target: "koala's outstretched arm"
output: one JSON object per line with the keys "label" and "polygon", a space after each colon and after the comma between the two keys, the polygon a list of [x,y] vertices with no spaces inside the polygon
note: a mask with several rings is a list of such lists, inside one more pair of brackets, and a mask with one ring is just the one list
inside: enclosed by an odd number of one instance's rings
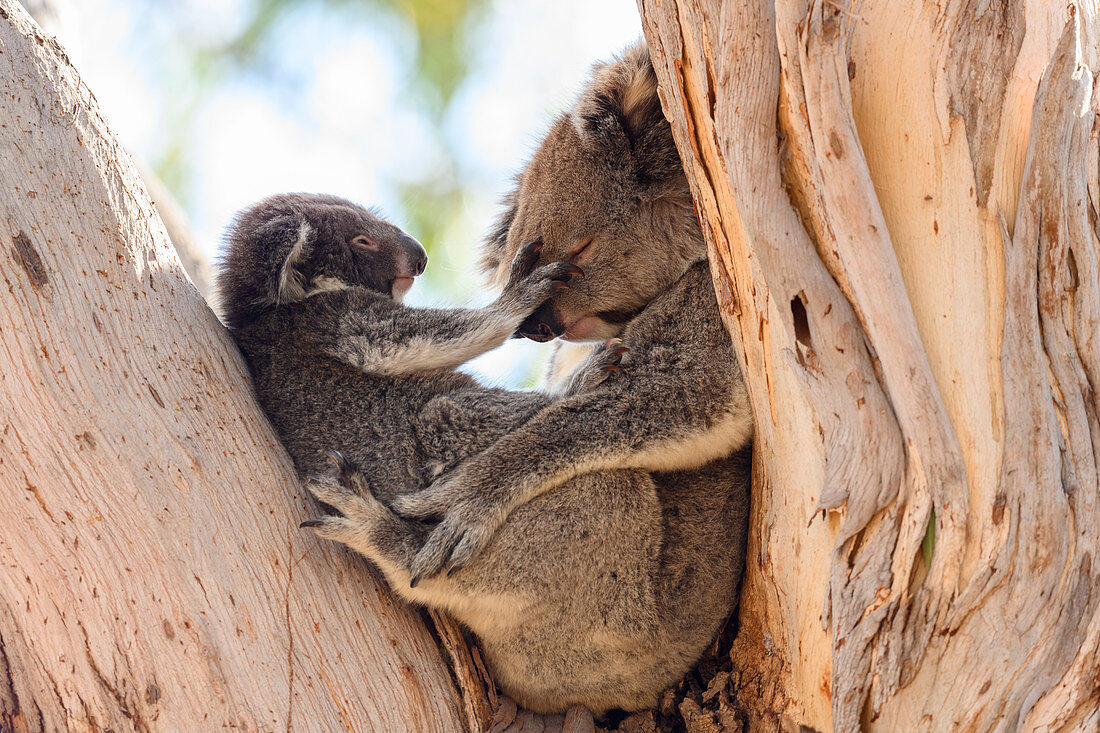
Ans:
{"label": "koala's outstretched arm", "polygon": [[441,370],[451,370],[501,345],[509,338],[525,316],[499,308],[495,304],[482,309],[427,309],[399,308],[381,318],[364,316],[354,312],[343,315],[337,332],[321,346],[328,355],[365,373],[392,377]]}
{"label": "koala's outstretched arm", "polygon": [[[592,393],[575,395],[545,407],[520,428],[503,436],[486,450],[463,463],[423,491],[396,497],[391,508],[406,517],[443,517],[412,564],[413,580],[432,575],[447,565],[459,568],[477,555],[514,508],[581,473],[607,469],[632,468],[661,471],[694,468],[734,452],[752,437],[752,418],[740,376],[735,367],[732,374],[700,383],[701,372],[676,375],[643,369],[644,374],[618,375],[612,383],[600,385]],[[611,362],[618,347],[612,346],[606,361]]]}
{"label": "koala's outstretched arm", "polygon": [[541,243],[532,243],[521,250],[512,264],[512,276],[499,298],[486,307],[477,309],[430,309],[395,307],[382,314],[352,310],[340,314],[334,328],[327,334],[320,336],[322,349],[331,356],[366,373],[384,376],[398,376],[437,370],[450,370],[499,346],[512,336],[524,319],[540,305],[562,289],[567,288],[570,278],[583,274],[574,264],[559,262],[535,268]]}

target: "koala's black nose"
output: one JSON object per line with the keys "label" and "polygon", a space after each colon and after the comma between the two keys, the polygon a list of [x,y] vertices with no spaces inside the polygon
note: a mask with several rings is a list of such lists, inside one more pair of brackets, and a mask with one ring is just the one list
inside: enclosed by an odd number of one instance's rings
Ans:
{"label": "koala's black nose", "polygon": [[515,335],[520,337],[524,337],[539,342],[549,341],[557,337],[564,331],[564,327],[552,306],[551,301],[546,301],[521,323]]}
{"label": "koala's black nose", "polygon": [[425,270],[428,259],[427,253],[422,245],[414,238],[404,234],[404,243],[409,266],[415,276],[421,275]]}

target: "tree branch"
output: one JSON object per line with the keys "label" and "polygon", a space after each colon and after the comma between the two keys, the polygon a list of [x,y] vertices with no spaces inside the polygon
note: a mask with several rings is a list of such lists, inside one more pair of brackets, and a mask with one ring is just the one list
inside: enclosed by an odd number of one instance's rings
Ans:
{"label": "tree branch", "polygon": [[186,279],[135,168],[109,132],[93,98],[54,39],[43,36],[13,0],[0,0],[0,389],[0,507],[6,526],[0,537],[0,729],[235,727],[250,729],[453,730],[463,727],[456,691],[437,649],[416,612],[397,602],[361,559],[299,533],[297,523],[311,514],[285,454],[250,393],[246,370],[227,334]]}

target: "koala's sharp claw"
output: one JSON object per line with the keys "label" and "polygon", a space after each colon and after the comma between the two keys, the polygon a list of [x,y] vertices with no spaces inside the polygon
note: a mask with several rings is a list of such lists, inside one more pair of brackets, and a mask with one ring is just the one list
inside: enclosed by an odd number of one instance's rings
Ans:
{"label": "koala's sharp claw", "polygon": [[564,269],[566,273],[572,276],[583,278],[584,276],[584,272],[581,268],[574,264],[568,263]]}
{"label": "koala's sharp claw", "polygon": [[300,529],[316,527],[323,525],[323,520],[307,520],[300,523],[299,527]]}
{"label": "koala's sharp claw", "polygon": [[421,574],[416,574],[411,577],[410,582],[410,587],[415,588],[421,580]]}
{"label": "koala's sharp claw", "polygon": [[343,453],[337,450],[331,450],[326,452],[326,456],[335,463],[341,472],[345,472],[353,470],[353,466],[344,455]]}
{"label": "koala's sharp claw", "polygon": [[606,365],[601,367],[602,371],[608,373],[616,371],[620,371],[621,367],[617,365]]}

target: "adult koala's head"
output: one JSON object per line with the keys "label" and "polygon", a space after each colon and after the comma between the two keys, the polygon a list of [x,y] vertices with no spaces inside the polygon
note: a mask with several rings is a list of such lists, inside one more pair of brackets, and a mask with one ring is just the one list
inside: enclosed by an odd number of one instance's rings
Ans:
{"label": "adult koala's head", "polygon": [[556,120],[526,167],[518,174],[516,189],[505,198],[506,210],[491,232],[483,248],[482,267],[498,286],[507,280],[512,259],[521,246],[539,239],[543,244],[540,263],[568,260],[580,266],[586,275],[530,316],[519,329],[521,334],[542,342],[558,335],[573,341],[593,341],[615,336],[648,302],[677,279],[706,250],[683,169],[657,95],[657,83],[645,43],[639,42],[613,61],[594,65],[591,78],[574,107]]}

